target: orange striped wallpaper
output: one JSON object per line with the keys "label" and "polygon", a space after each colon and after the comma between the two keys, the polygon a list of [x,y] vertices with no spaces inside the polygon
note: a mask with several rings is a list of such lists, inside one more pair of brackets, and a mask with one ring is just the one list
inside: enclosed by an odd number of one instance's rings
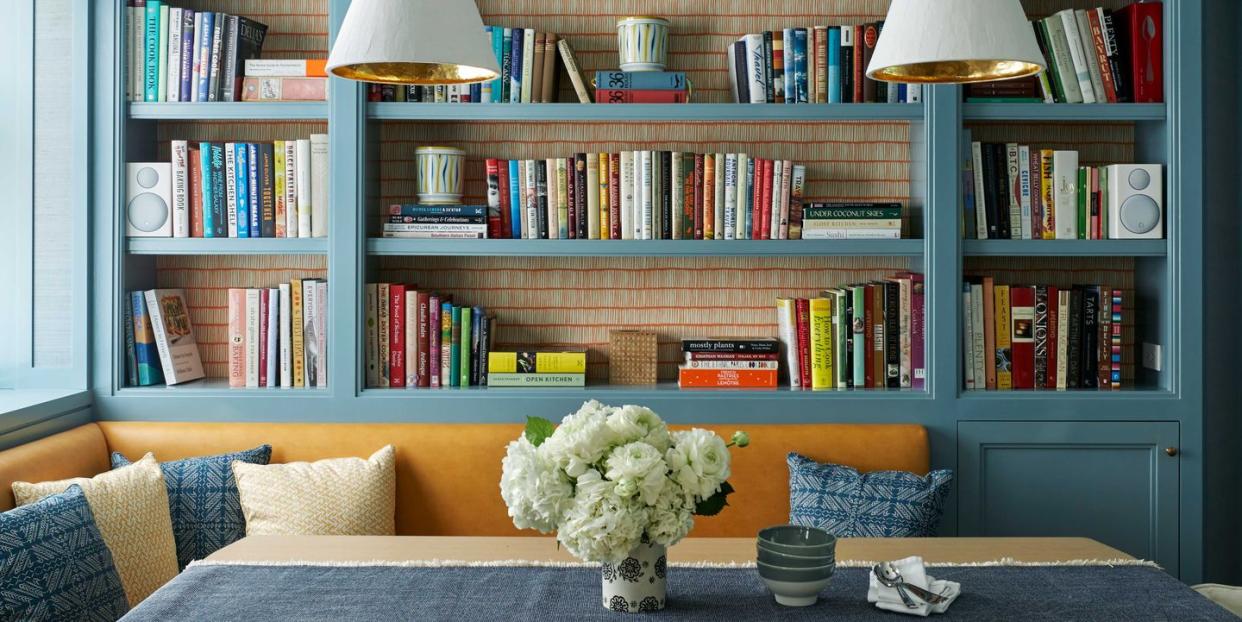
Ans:
{"label": "orange striped wallpaper", "polygon": [[172,0],[173,5],[189,9],[216,11],[247,17],[268,25],[268,29],[262,51],[262,58],[326,58],[328,51],[328,34],[327,30],[328,0]]}
{"label": "orange striped wallpaper", "polygon": [[1014,123],[1010,122],[976,122],[969,124],[972,140],[986,142],[1015,142],[1037,148],[1079,151],[1080,164],[1092,166],[1134,162],[1135,140],[1134,123],[1095,123],[1035,122]]}

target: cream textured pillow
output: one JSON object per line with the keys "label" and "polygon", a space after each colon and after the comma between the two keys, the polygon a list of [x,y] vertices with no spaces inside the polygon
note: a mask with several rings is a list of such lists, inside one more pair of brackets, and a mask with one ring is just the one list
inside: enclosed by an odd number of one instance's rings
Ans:
{"label": "cream textured pillow", "polygon": [[130,607],[136,605],[179,573],[166,486],[159,464],[150,453],[142,459],[130,466],[102,473],[92,478],[78,478],[39,483],[13,482],[12,489],[18,506],[33,503],[47,496],[64,492],[70,485],[78,484],[84,492],[103,540],[111,552]]}
{"label": "cream textured pillow", "polygon": [[260,465],[234,461],[233,468],[248,535],[393,535],[395,515],[395,448],[389,445],[374,453],[369,459],[353,458],[326,459],[311,463],[305,462],[282,464]]}

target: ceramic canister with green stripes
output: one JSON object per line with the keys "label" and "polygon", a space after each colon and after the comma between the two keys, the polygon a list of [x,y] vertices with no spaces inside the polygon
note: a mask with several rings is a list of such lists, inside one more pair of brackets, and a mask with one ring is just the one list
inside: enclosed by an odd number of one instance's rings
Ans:
{"label": "ceramic canister with green stripes", "polygon": [[669,20],[656,17],[641,16],[620,18],[617,23],[620,70],[629,72],[650,71],[664,71],[667,64],[669,32]]}
{"label": "ceramic canister with green stripes", "polygon": [[460,204],[463,196],[463,174],[465,159],[464,150],[448,147],[426,146],[416,148],[415,153],[417,170],[416,191],[421,204]]}

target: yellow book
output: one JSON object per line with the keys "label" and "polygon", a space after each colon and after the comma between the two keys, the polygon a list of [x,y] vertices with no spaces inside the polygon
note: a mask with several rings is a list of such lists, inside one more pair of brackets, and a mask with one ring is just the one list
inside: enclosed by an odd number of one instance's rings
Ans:
{"label": "yellow book", "polygon": [[811,389],[827,389],[836,387],[833,366],[833,323],[832,300],[825,298],[814,298],[809,300],[809,330],[811,374]]}
{"label": "yellow book", "polygon": [[1041,202],[1042,206],[1042,238],[1048,240],[1055,239],[1056,231],[1054,199],[1056,195],[1053,180],[1053,158],[1054,150],[1046,149],[1040,151]]}
{"label": "yellow book", "polygon": [[302,303],[303,299],[302,279],[292,279],[290,288],[291,298],[291,352],[293,383],[293,387],[301,387],[305,386],[303,323],[302,321],[303,313]]}
{"label": "yellow book", "polygon": [[285,180],[283,173],[285,169],[285,150],[284,141],[274,141],[274,171],[281,172],[273,174],[274,188],[273,196],[275,207],[274,212],[276,237],[281,238],[287,237],[286,221]]}
{"label": "yellow book", "polygon": [[584,374],[586,370],[586,351],[551,352],[542,351],[538,352],[489,352],[488,373],[531,373]]}
{"label": "yellow book", "polygon": [[599,160],[600,226],[600,239],[610,239],[611,235],[610,222],[610,197],[609,193],[610,181],[610,153],[599,153]]}
{"label": "yellow book", "polygon": [[1012,361],[1011,338],[1010,295],[1010,286],[998,285],[994,288],[995,310],[995,336],[997,384],[997,390],[1012,390]]}

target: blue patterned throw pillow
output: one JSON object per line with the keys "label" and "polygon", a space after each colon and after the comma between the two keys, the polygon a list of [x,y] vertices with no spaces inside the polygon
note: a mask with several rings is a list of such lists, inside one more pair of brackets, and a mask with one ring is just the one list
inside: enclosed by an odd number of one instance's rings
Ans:
{"label": "blue patterned throw pillow", "polygon": [[821,464],[796,453],[790,453],[787,459],[790,475],[790,522],[796,525],[820,528],[841,537],[925,537],[934,536],[952,480],[952,470],[936,470],[923,477],[904,471],[881,471],[864,474],[851,467],[832,464]]}
{"label": "blue patterned throw pillow", "polygon": [[[253,449],[222,455],[184,459],[160,464],[168,490],[171,517],[179,565],[182,570],[193,560],[204,558],[217,550],[242,538],[245,534],[245,521],[231,465],[235,460],[264,466],[270,462],[271,445],[263,445]],[[114,452],[112,456],[112,468],[119,468],[131,464],[122,454]]]}
{"label": "blue patterned throw pillow", "polygon": [[65,492],[48,496],[36,502],[0,514],[0,620],[44,621],[67,620],[115,621],[128,611],[127,600],[110,551],[104,543],[84,493],[78,485],[71,485]]}

